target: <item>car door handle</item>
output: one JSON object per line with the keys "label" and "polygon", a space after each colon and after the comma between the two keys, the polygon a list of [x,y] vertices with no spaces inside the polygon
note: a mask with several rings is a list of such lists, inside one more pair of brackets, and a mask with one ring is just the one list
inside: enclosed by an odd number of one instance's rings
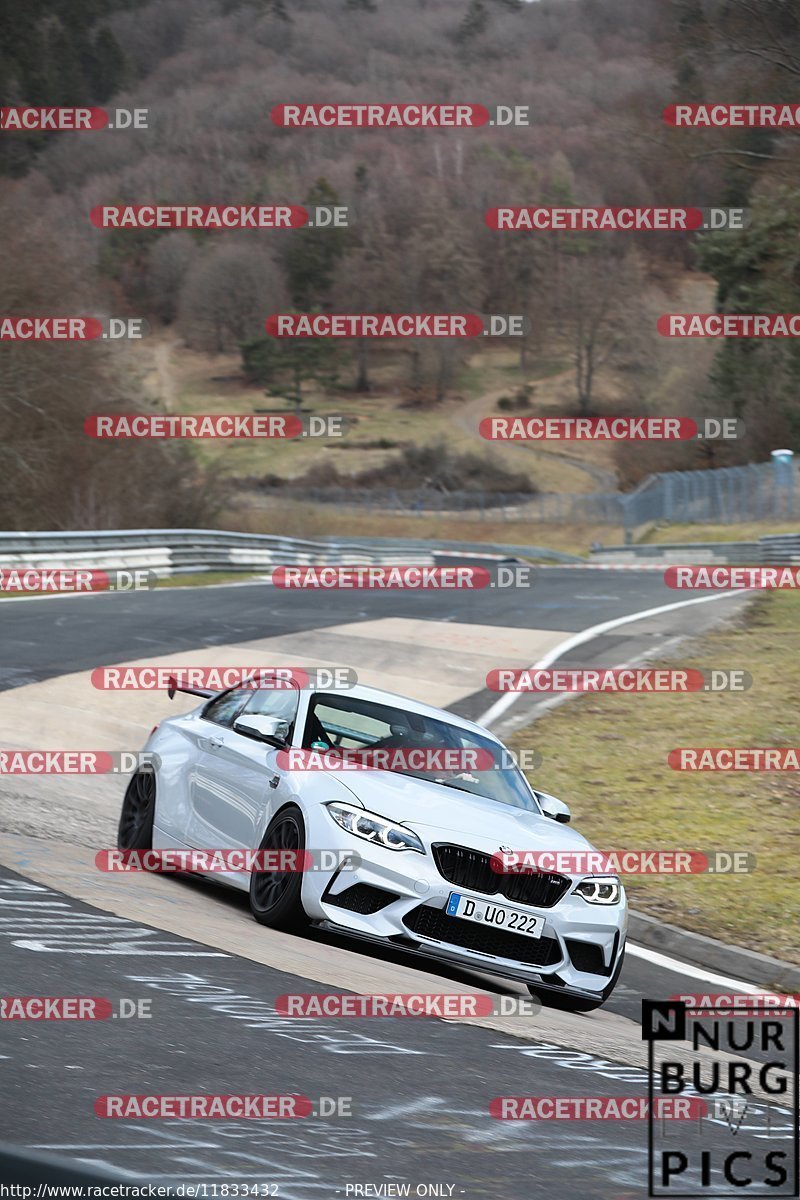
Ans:
{"label": "car door handle", "polygon": [[208,742],[210,749],[218,749],[224,745],[224,741],[223,739],[211,737]]}
{"label": "car door handle", "polygon": [[272,789],[277,788],[281,780],[280,776],[276,774],[269,779],[269,785]]}

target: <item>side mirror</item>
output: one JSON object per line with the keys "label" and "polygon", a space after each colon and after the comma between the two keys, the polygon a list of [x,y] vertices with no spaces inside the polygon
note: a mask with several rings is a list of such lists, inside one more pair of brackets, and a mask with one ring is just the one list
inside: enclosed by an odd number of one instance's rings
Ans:
{"label": "side mirror", "polygon": [[571,813],[569,807],[563,802],[557,798],[549,794],[536,791],[536,794],[544,814],[554,820],[560,823],[569,823],[571,819]]}
{"label": "side mirror", "polygon": [[288,741],[289,727],[288,722],[279,718],[263,714],[249,714],[243,713],[234,723],[234,731],[248,737],[271,744],[280,748],[285,747]]}

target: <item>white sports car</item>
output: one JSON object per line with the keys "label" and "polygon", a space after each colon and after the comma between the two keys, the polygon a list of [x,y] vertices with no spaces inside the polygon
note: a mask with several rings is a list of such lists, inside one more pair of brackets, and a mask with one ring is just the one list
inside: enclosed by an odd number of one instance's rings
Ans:
{"label": "white sports car", "polygon": [[[590,851],[592,846],[567,824],[571,818],[566,804],[531,787],[502,744],[482,727],[439,709],[360,684],[345,690],[237,688],[216,694],[175,686],[203,697],[204,702],[188,714],[165,719],[154,729],[145,747],[153,759],[134,772],[123,801],[118,840],[121,849],[246,849],[299,850],[329,861],[326,870],[233,872],[213,876],[248,892],[254,918],[265,926],[298,931],[308,923],[520,981],[551,1004],[580,1011],[596,1008],[610,996],[622,969],[627,921],[625,891],[616,875],[543,872],[510,873],[496,869],[499,854],[509,851]],[[312,758],[411,748],[456,753],[455,765],[414,767],[414,754],[400,755],[400,769],[309,770]],[[481,766],[460,769],[460,760],[471,755]]]}

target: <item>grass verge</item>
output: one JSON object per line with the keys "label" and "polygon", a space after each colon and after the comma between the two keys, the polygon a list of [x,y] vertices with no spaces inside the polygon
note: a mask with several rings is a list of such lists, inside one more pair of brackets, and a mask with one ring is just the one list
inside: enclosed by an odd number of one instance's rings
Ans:
{"label": "grass verge", "polygon": [[246,571],[223,571],[195,572],[184,574],[178,574],[158,579],[155,586],[159,588],[170,587],[198,587],[224,583],[247,582],[264,576],[270,573],[270,568],[266,566],[263,570],[250,572]]}
{"label": "grass verge", "polygon": [[546,523],[521,519],[503,519],[502,515],[491,516],[488,509],[483,515],[425,513],[421,515],[388,512],[372,509],[338,508],[333,505],[315,505],[300,500],[264,501],[264,507],[238,508],[222,514],[218,520],[221,528],[257,533],[268,533],[311,539],[328,536],[356,542],[362,537],[390,537],[539,546],[582,556],[587,555],[594,540],[610,545],[622,540],[619,529],[613,526],[561,523]]}
{"label": "grass verge", "polygon": [[743,668],[752,674],[753,687],[744,693],[582,696],[557,708],[510,739],[511,748],[533,747],[543,756],[544,766],[531,781],[569,802],[576,827],[599,849],[715,849],[751,851],[756,857],[756,869],[747,875],[639,876],[624,879],[632,908],[678,926],[794,962],[800,962],[800,938],[797,863],[800,852],[800,779],[797,775],[772,773],[676,772],[667,766],[668,751],[680,746],[800,746],[796,671],[789,668],[800,657],[800,594],[780,591],[757,599],[743,616],[688,647],[680,666]]}
{"label": "grass verge", "polygon": [[760,537],[775,534],[800,532],[800,521],[796,518],[791,521],[782,521],[744,522],[736,524],[718,525],[682,524],[658,526],[639,539],[641,543],[654,544],[689,542],[722,542],[757,541]]}

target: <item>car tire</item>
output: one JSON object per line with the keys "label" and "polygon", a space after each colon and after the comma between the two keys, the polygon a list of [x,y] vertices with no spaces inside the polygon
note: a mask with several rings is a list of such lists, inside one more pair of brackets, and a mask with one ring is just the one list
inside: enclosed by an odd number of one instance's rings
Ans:
{"label": "car tire", "polygon": [[561,993],[532,984],[527,985],[530,995],[541,1001],[543,1006],[562,1011],[581,1013],[591,1012],[599,1008],[607,1002],[614,990],[620,976],[625,956],[624,947],[612,977],[599,997],[593,998],[575,996],[568,993]]}
{"label": "car tire", "polygon": [[118,849],[136,850],[151,849],[156,803],[156,786],[154,771],[142,769],[134,773],[128,784],[123,800],[117,835],[117,845]]}
{"label": "car tire", "polygon": [[[302,872],[253,872],[251,873],[249,894],[251,912],[256,921],[265,926],[289,932],[300,932],[308,925],[308,919],[301,901]],[[301,810],[294,805],[289,805],[280,810],[270,821],[260,847],[263,850],[305,850],[305,828]]]}

